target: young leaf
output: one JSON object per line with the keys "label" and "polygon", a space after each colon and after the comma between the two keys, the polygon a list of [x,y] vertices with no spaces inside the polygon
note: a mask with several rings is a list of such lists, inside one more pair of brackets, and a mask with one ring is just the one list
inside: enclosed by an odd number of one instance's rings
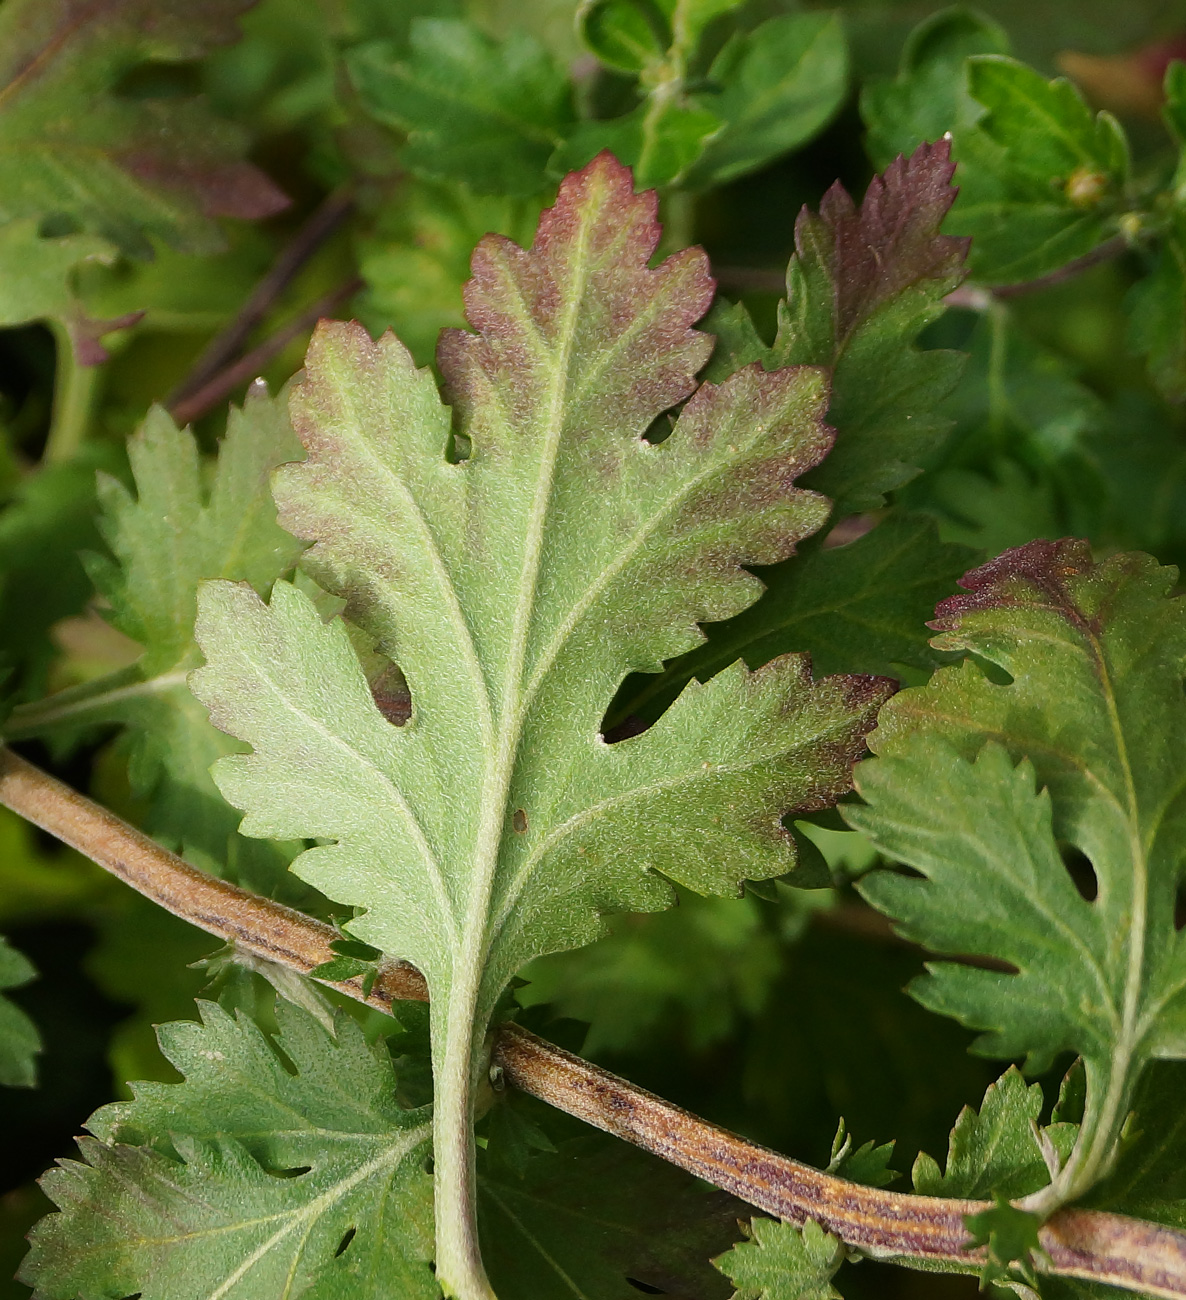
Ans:
{"label": "young leaf", "polygon": [[722,123],[686,176],[688,186],[721,185],[757,169],[814,137],[836,113],[847,92],[848,56],[843,25],[837,13],[789,15],[768,20],[749,33],[734,35],[711,65],[707,78],[713,89],[701,93],[696,100]]}
{"label": "young leaf", "polygon": [[[962,580],[967,593],[943,602],[937,610],[938,648],[972,652],[1009,673],[1010,685],[994,685],[973,662],[939,671],[927,686],[904,692],[885,709],[870,745],[879,756],[862,767],[857,785],[868,806],[845,809],[845,817],[888,854],[918,869],[922,879],[878,871],[861,884],[863,896],[899,921],[899,931],[936,952],[989,954],[1017,968],[1012,975],[939,962],[913,988],[924,1005],[985,1031],[977,1046],[986,1055],[1026,1057],[1039,1070],[1063,1049],[1083,1055],[1088,1089],[1086,1112],[1076,1150],[1053,1182],[1029,1207],[1047,1209],[1086,1190],[1107,1170],[1140,1073],[1149,1059],[1186,1056],[1186,939],[1174,927],[1175,894],[1184,834],[1186,620],[1181,602],[1169,598],[1177,573],[1140,554],[1118,555],[1096,566],[1085,542],[1035,542],[999,557]],[[1061,844],[1084,854],[1094,885],[1082,893],[1063,861]]]}
{"label": "young leaf", "polygon": [[421,18],[412,22],[409,59],[399,60],[393,47],[383,42],[362,45],[347,58],[351,74],[365,105],[376,117],[407,132],[408,139],[400,154],[405,165],[420,176],[464,182],[479,192],[529,197],[547,188],[546,164],[574,121],[570,85],[563,69],[530,34],[515,33],[496,43],[466,20]]}
{"label": "young leaf", "polygon": [[1043,1106],[1043,1094],[1040,1084],[1026,1085],[1020,1072],[1012,1066],[999,1080],[988,1087],[979,1112],[965,1106],[951,1133],[945,1171],[927,1153],[919,1153],[911,1173],[915,1191],[924,1195],[982,1200],[996,1194],[1012,1200],[1039,1190],[1050,1181],[1050,1171],[1042,1150],[1045,1144],[1063,1162],[1070,1153],[1078,1126],[1061,1122],[1037,1129]]}
{"label": "young leaf", "polygon": [[0,217],[66,220],[72,227],[97,233],[134,256],[151,257],[153,237],[193,251],[214,251],[223,245],[217,217],[261,218],[286,207],[287,199],[261,171],[241,159],[246,141],[240,129],[211,115],[198,98],[137,98],[117,92],[122,79],[143,63],[194,60],[210,47],[237,38],[236,17],[248,6],[245,0],[206,0],[198,6],[181,0],[106,0],[85,6],[76,0],[10,0],[0,15],[0,195]]}
{"label": "young leaf", "polygon": [[408,1300],[433,1300],[439,1293],[428,1264],[431,1253],[427,1112],[401,1110],[393,1099],[394,1079],[385,1051],[369,1049],[358,1025],[341,1012],[332,1037],[308,1014],[280,1000],[275,1048],[245,1016],[233,1019],[213,1003],[200,1004],[203,1023],[179,1022],[160,1028],[161,1049],[186,1078],[182,1084],[136,1084],[135,1100],[104,1107],[88,1123],[96,1137],[79,1140],[86,1163],[64,1161],[41,1180],[44,1190],[61,1209],[36,1226],[21,1276],[45,1300],[138,1293],[145,1300],[195,1300],[215,1294],[234,1300],[268,1300],[287,1291],[322,1300],[379,1300],[396,1294]]}
{"label": "young leaf", "polygon": [[[41,1049],[40,1034],[30,1018],[8,998],[0,994],[0,1085],[26,1087],[35,1086],[37,1075],[35,1058]],[[0,990],[19,987],[36,978],[36,971],[29,961],[0,935]]]}
{"label": "young leaf", "polygon": [[738,1244],[714,1262],[738,1287],[732,1300],[841,1300],[840,1294],[830,1283],[845,1256],[843,1244],[820,1228],[812,1219],[801,1226],[756,1217],[750,1224],[751,1239]]}
{"label": "young leaf", "polygon": [[978,279],[997,284],[1034,279],[1090,252],[1114,230],[1114,218],[1123,201],[1129,168],[1128,142],[1122,128],[1108,112],[1093,115],[1077,90],[1064,77],[1049,81],[1023,64],[1001,55],[981,55],[968,60],[968,85],[971,96],[988,110],[975,127],[956,136],[956,155],[961,165],[961,195],[949,228],[973,236],[972,268]]}
{"label": "young leaf", "polygon": [[876,166],[887,167],[898,154],[909,155],[923,142],[941,139],[949,130],[959,135],[983,116],[984,109],[967,91],[966,60],[972,55],[1009,53],[1009,41],[1002,27],[976,10],[953,7],[928,16],[914,28],[904,44],[897,79],[871,79],[862,90],[859,108],[868,129],[866,147]]}
{"label": "young leaf", "polygon": [[833,395],[828,418],[840,431],[834,452],[811,481],[836,500],[836,516],[880,506],[884,494],[914,476],[918,462],[946,428],[946,421],[933,409],[956,383],[963,359],[955,353],[916,349],[917,336],[943,311],[943,298],[962,282],[968,241],[938,233],[955,197],[948,142],[920,146],[910,158],[900,158],[872,182],[859,209],[839,183],[826,192],[818,215],[804,207],[794,228],[796,252],[787,269],[787,302],[780,307],[778,332],[771,356],[774,364],[818,364],[833,368]]}
{"label": "young leaf", "polygon": [[301,454],[280,398],[273,402],[262,388],[251,390],[242,411],[232,411],[214,475],[206,487],[194,437],[176,428],[163,410],[154,410],[127,447],[138,492],[135,499],[115,477],[101,476],[102,526],[115,560],[92,554],[88,567],[97,588],[110,604],[110,622],[145,649],[136,665],[15,710],[5,731],[11,736],[76,734],[80,728],[112,722],[127,728],[125,741],[134,793],[151,801],[145,828],[187,851],[221,874],[228,870],[271,894],[290,855],[235,837],[236,817],[219,796],[207,772],[213,761],[236,747],[212,727],[187,688],[185,676],[198,660],[193,640],[197,584],[201,578],[223,576],[248,581],[263,590],[294,563],[301,545],[278,526],[267,482],[276,465]]}
{"label": "young leaf", "polygon": [[[685,693],[652,730],[612,747],[598,735],[604,710],[623,676],[694,644],[699,620],[733,614],[755,597],[757,582],[739,566],[782,558],[827,515],[825,501],[792,485],[828,449],[825,383],[816,369],[744,370],[720,386],[694,382],[712,344],[692,329],[712,295],[701,252],[689,249],[649,269],[659,236],[653,195],[634,196],[629,171],[605,155],[565,182],[528,252],[495,235],[479,244],[465,302],[477,334],[445,333],[437,357],[455,407],[452,422],[431,378],[392,337],[375,343],[356,325],[322,325],[292,408],[309,459],[276,477],[281,523],[315,544],[305,557],[311,572],[405,673],[413,716],[402,729],[378,712],[340,623],[327,625],[297,589],[278,583],[267,607],[248,588],[208,583],[202,594],[198,636],[209,664],[191,678],[217,725],[252,745],[253,754],[221,761],[215,778],[252,835],[332,840],[297,859],[297,874],[367,913],[350,924],[352,934],[418,965],[432,993],[439,1276],[465,1300],[487,1295],[472,1229],[472,1093],[481,1074],[486,1024],[508,980],[531,957],[591,941],[608,911],[661,909],[672,897],[664,877],[706,893],[734,894],[741,879],[779,876],[795,866],[793,843],[779,821],[788,808],[823,807],[844,790],[867,727],[890,686],[879,679],[833,678],[813,683],[804,660],[786,657],[751,675],[739,666]],[[653,420],[688,397],[673,432],[658,445],[643,439]],[[469,455],[452,463],[454,441]]]}

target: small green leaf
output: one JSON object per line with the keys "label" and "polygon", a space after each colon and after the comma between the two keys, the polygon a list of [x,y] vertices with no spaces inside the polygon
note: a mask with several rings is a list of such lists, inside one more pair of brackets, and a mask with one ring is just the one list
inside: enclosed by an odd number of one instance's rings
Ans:
{"label": "small green leaf", "polygon": [[577,27],[580,38],[588,50],[609,67],[628,73],[637,73],[663,59],[672,38],[669,16],[665,11],[669,6],[655,0],[583,0],[577,12]]}
{"label": "small green leaf", "polygon": [[877,1146],[872,1139],[853,1149],[851,1136],[847,1133],[845,1122],[842,1117],[833,1140],[827,1172],[866,1186],[883,1187],[893,1182],[899,1175],[889,1164],[893,1156],[895,1143],[891,1141]]}
{"label": "small green leaf", "polygon": [[962,360],[956,353],[916,349],[918,334],[943,311],[943,300],[963,279],[967,241],[940,234],[940,227],[955,197],[948,142],[942,141],[893,162],[882,177],[875,177],[859,209],[838,183],[826,193],[817,215],[804,208],[795,225],[796,252],[788,268],[788,299],[780,309],[777,337],[771,354],[774,364],[819,364],[833,367],[833,396],[828,418],[839,430],[835,451],[813,477],[814,484],[835,499],[838,517],[881,505],[884,493],[905,483],[948,426],[935,407],[957,381]]}
{"label": "small green leaf", "polygon": [[[964,577],[965,593],[938,606],[936,647],[969,652],[1007,672],[1010,685],[994,685],[973,662],[938,671],[929,685],[903,692],[884,709],[870,745],[879,757],[861,766],[857,785],[868,806],[845,808],[845,817],[884,852],[923,873],[914,879],[880,870],[861,882],[863,896],[896,919],[901,933],[938,953],[984,953],[1016,967],[1015,975],[937,962],[911,989],[924,1005],[985,1031],[976,1049],[995,1056],[1024,1056],[1040,1071],[1063,1049],[1082,1055],[1087,1076],[1087,1105],[1080,1140],[1041,1206],[1080,1194],[1107,1172],[1139,1075],[1149,1059],[1186,1057],[1186,938],[1174,928],[1175,889],[1186,826],[1186,695],[1186,622],[1181,601],[1169,598],[1177,573],[1140,554],[1118,555],[1096,566],[1085,542],[1035,542],[1006,554]],[[1063,861],[1064,845],[1080,851],[1099,889],[1096,897],[1083,896]]]}
{"label": "small green leaf", "polygon": [[714,61],[707,76],[714,89],[696,95],[696,101],[723,124],[685,178],[691,187],[723,184],[755,170],[813,138],[833,116],[847,95],[848,57],[843,25],[838,14],[796,14],[771,19],[746,34],[735,34]]}
{"label": "small green leaf", "polygon": [[840,1294],[830,1283],[845,1257],[844,1244],[825,1232],[811,1219],[801,1226],[755,1217],[750,1224],[751,1239],[736,1245],[727,1253],[712,1262],[731,1279],[737,1288],[733,1300],[841,1300]]}
{"label": "small green leaf", "polygon": [[1038,1282],[1033,1260],[1041,1251],[1038,1234],[1042,1221],[1039,1216],[1013,1206],[1007,1199],[997,1194],[991,1208],[966,1218],[965,1222],[971,1237],[970,1246],[987,1246],[987,1259],[981,1274],[982,1285],[1003,1284],[1018,1278],[1034,1289]]}
{"label": "small green leaf", "polygon": [[[36,1057],[42,1047],[40,1034],[29,1016],[9,999],[0,994],[0,1085],[12,1087],[34,1087],[37,1081]],[[0,990],[20,987],[36,978],[37,972],[29,961],[0,935]]]}
{"label": "small green leaf", "polygon": [[976,278],[995,284],[1035,279],[1089,252],[1115,230],[1114,219],[1124,202],[1129,169],[1128,142],[1121,127],[1109,113],[1093,115],[1080,94],[1065,77],[1049,81],[1025,65],[1001,55],[983,55],[968,60],[969,93],[987,110],[975,126],[955,136],[955,154],[960,163],[960,197],[948,225],[951,231],[973,236],[971,263]]}
{"label": "small green leaf", "polygon": [[939,140],[949,131],[957,133],[957,138],[983,115],[984,109],[967,91],[966,62],[971,55],[1009,53],[1009,41],[1002,27],[979,11],[962,7],[947,8],[924,19],[912,30],[904,46],[896,79],[872,79],[862,89],[860,107],[868,132],[866,144],[876,166],[887,167],[898,154],[909,155],[923,142]]}
{"label": "small green leaf", "polygon": [[192,1300],[216,1294],[235,1300],[272,1300],[286,1290],[321,1300],[435,1299],[439,1292],[430,1269],[430,1180],[424,1170],[430,1132],[426,1111],[402,1111],[393,1099],[394,1081],[386,1051],[369,1049],[358,1026],[343,1012],[332,1037],[309,1014],[278,1001],[279,1032],[274,1048],[250,1020],[230,1017],[214,1004],[200,1004],[203,1023],[179,1022],[160,1028],[161,1048],[186,1078],[182,1084],[136,1084],[134,1100],[104,1107],[88,1123],[97,1138],[79,1140],[85,1163],[64,1160],[41,1184],[60,1209],[35,1227],[21,1275],[46,1300],[138,1294],[145,1300]]}
{"label": "small green leaf", "polygon": [[263,172],[243,160],[247,138],[241,128],[215,118],[196,96],[139,98],[119,93],[122,80],[143,64],[192,61],[212,46],[234,40],[246,0],[206,0],[196,5],[180,0],[112,0],[80,9],[72,0],[9,0],[0,15],[0,218],[65,219],[73,228],[96,233],[134,256],[151,258],[153,237],[192,251],[214,252],[224,244],[217,217],[261,218],[284,208],[288,201]]}
{"label": "small green leaf", "polygon": [[574,123],[570,85],[563,69],[532,36],[517,31],[499,43],[465,20],[422,18],[412,22],[409,58],[401,60],[395,47],[385,43],[366,44],[351,53],[346,63],[369,112],[408,133],[400,158],[408,168],[425,177],[464,182],[478,192],[516,196],[535,195],[547,188],[546,166],[551,155]]}
{"label": "small green leaf", "polygon": [[1050,1172],[1040,1144],[1044,1140],[1063,1162],[1070,1153],[1077,1131],[1077,1125],[1062,1122],[1036,1129],[1043,1106],[1043,1092],[1038,1083],[1027,1086],[1018,1069],[1011,1067],[999,1080],[989,1086],[979,1111],[965,1106],[952,1130],[944,1173],[927,1153],[919,1153],[911,1173],[916,1193],[958,1199],[986,1199],[995,1193],[1012,1200],[1038,1190],[1050,1181]]}

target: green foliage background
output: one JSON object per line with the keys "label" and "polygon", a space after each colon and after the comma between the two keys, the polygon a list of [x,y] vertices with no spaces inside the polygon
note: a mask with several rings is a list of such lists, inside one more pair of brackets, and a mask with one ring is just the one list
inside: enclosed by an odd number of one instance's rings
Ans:
{"label": "green foliage background", "polygon": [[[895,329],[925,350],[913,409],[935,434],[916,463],[893,412],[864,432],[882,456],[867,482],[808,480],[877,527],[840,550],[804,547],[803,568],[763,574],[780,601],[725,624],[675,668],[662,699],[631,678],[607,721],[653,716],[681,683],[740,655],[755,668],[798,638],[821,672],[878,672],[921,685],[941,660],[922,622],[979,558],[1040,538],[1087,537],[1097,554],[1143,549],[1165,565],[1186,562],[1186,227],[1177,204],[1186,82],[1171,75],[1168,126],[1159,119],[1154,73],[1140,102],[1120,53],[1183,37],[1186,9],[1167,0],[989,0],[911,38],[936,5],[869,0],[816,5],[777,0],[707,6],[698,47],[683,52],[616,20],[612,4],[585,6],[583,53],[570,0],[260,0],[254,7],[221,0],[192,22],[179,4],[106,0],[86,38],[30,85],[15,71],[69,7],[0,4],[0,74],[18,89],[0,102],[0,644],[9,731],[25,752],[201,864],[331,920],[341,911],[285,872],[298,846],[245,840],[205,770],[236,743],[211,729],[184,689],[97,708],[94,686],[121,672],[135,685],[197,662],[188,577],[246,579],[262,594],[293,562],[263,486],[288,436],[259,392],[228,422],[224,403],[197,419],[193,444],[159,413],[128,443],[154,403],[165,401],[325,195],[348,189],[355,209],[271,305],[250,339],[265,339],[304,305],[358,275],[363,284],[336,312],[397,333],[424,364],[442,327],[458,325],[471,248],[488,229],[527,241],[561,174],[608,146],[660,190],[667,250],[703,243],[729,300],[744,301],[757,332],[721,318],[722,356],[836,363],[838,402],[859,413],[870,403],[857,378],[844,387],[844,346],[805,339],[776,307],[802,204],[814,209],[837,178],[855,197],[894,156],[956,123],[961,196],[944,232],[973,237],[971,271],[977,288],[1038,277],[1115,236],[1131,207],[1148,217],[1126,252],[1035,294],[965,300],[941,316],[933,298],[869,328],[862,365]],[[968,1053],[974,1032],[927,1012],[902,991],[923,969],[918,951],[845,925],[859,906],[851,880],[878,859],[872,843],[834,817],[795,829],[819,889],[792,891],[780,882],[728,902],[683,895],[673,911],[615,919],[612,935],[581,951],[537,959],[517,995],[530,1023],[659,1094],[766,1144],[826,1165],[840,1116],[857,1143],[895,1138],[894,1169],[943,1152],[962,1106],[979,1106],[1000,1067]],[[46,1200],[33,1183],[100,1105],[118,1100],[134,1123],[129,1080],[177,1081],[178,1052],[160,1053],[151,1026],[193,1017],[200,990],[275,1027],[272,990],[258,974],[201,962],[215,944],[0,811],[0,1085],[0,1300],[29,1295],[12,1276]],[[620,1286],[625,1269],[703,1297],[728,1295],[725,1279],[689,1259],[728,1247],[737,1207],[698,1198],[689,1181],[519,1101],[491,1115],[482,1222],[528,1225],[542,1200],[566,1205],[556,1251],[588,1233],[588,1187],[635,1185],[637,1207],[572,1267]],[[845,1296],[970,1294],[975,1281],[864,1266],[836,1274]],[[635,1221],[652,1201],[678,1205],[690,1240],[644,1261]],[[1071,154],[1052,163],[1030,146],[1033,96],[1061,96]],[[519,1245],[489,1264],[506,1295],[550,1296],[547,1269]],[[817,1273],[838,1263],[825,1237],[756,1238],[732,1275],[742,1289],[757,1251],[815,1252]],[[170,540],[152,528],[170,510],[189,520],[170,593],[151,590],[152,565]],[[1046,84],[1064,66],[1077,69],[1093,108],[1114,108],[1132,146],[1127,157],[1111,127]],[[220,547],[218,515],[262,518],[263,543],[245,555]],[[1103,197],[1050,196],[1046,173],[1080,167]],[[300,368],[307,331],[262,368],[274,393]],[[129,169],[129,148],[167,135],[178,155]],[[361,632],[355,638],[373,687],[391,667]],[[36,701],[65,689],[73,712],[47,726]],[[688,92],[674,109],[643,91],[674,75]],[[968,354],[958,387],[944,393],[942,350]],[[996,245],[986,211],[1008,201],[1011,243]],[[980,56],[970,85],[988,116],[954,86],[965,56]],[[1047,1125],[1067,1054],[1043,1073]],[[418,1025],[404,1025],[390,1052],[414,1059]],[[935,1161],[914,1166],[916,1187],[943,1190]],[[1143,1088],[1167,1096],[1173,1065],[1158,1065]],[[1134,1167],[1120,1172],[1138,1190],[1167,1177]],[[148,12],[168,15],[151,40],[140,32]],[[362,1016],[370,1042],[391,1029]],[[644,1217],[651,1238],[672,1226]]]}

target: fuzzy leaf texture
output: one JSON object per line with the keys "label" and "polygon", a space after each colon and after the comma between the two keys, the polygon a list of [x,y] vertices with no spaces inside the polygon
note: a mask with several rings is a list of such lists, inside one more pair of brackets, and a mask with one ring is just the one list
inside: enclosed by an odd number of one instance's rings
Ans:
{"label": "fuzzy leaf texture", "polygon": [[[767,367],[804,362],[833,368],[829,420],[838,428],[835,450],[806,480],[834,498],[834,518],[883,505],[885,493],[909,480],[940,442],[950,423],[937,409],[956,383],[964,359],[957,353],[916,348],[917,335],[943,311],[942,300],[962,279],[967,242],[940,234],[940,224],[955,198],[947,142],[921,147],[873,180],[859,208],[838,184],[827,192],[818,215],[804,208],[796,223],[796,252],[788,267],[788,300],[780,307],[778,336],[772,348],[765,347],[743,306],[715,308],[707,323],[721,336],[708,373],[715,380],[757,360]],[[929,667],[935,660],[925,641],[924,620],[973,556],[964,548],[941,544],[931,523],[921,517],[895,516],[845,548],[821,549],[818,536],[793,560],[760,573],[768,590],[761,600],[731,621],[705,628],[708,642],[669,665],[662,677],[628,682],[610,716],[615,724],[631,714],[648,720],[694,676],[703,681],[740,656],[751,669],[787,651],[811,651],[823,671],[887,672],[897,662]]]}
{"label": "fuzzy leaf texture", "polygon": [[[1087,1106],[1080,1143],[1059,1179],[1060,1192],[1081,1191],[1107,1168],[1137,1080],[1148,1060],[1186,1056],[1186,940],[1173,923],[1186,817],[1186,705],[1181,682],[1186,661],[1186,607],[1171,595],[1177,573],[1140,554],[1119,555],[1095,565],[1085,542],[1035,542],[1005,554],[962,579],[967,592],[940,604],[935,624],[940,648],[974,653],[1010,674],[1010,685],[996,685],[972,661],[939,671],[927,686],[904,692],[884,710],[870,745],[878,756],[859,770],[858,787],[867,805],[846,810],[846,818],[887,854],[919,870],[922,879],[878,871],[860,885],[865,898],[896,919],[901,933],[935,952],[991,955],[1017,968],[1013,975],[939,962],[912,987],[922,1004],[984,1031],[976,1049],[993,1056],[1024,1056],[1040,1071],[1062,1050],[1081,1054],[1087,1073]],[[1069,848],[1087,859],[1067,866],[1062,856]],[[1081,893],[1070,868],[1091,885]]]}
{"label": "fuzzy leaf texture", "polygon": [[[40,1034],[29,1016],[10,999],[0,994],[0,1085],[30,1087],[37,1082],[36,1056],[41,1050]],[[36,971],[28,959],[10,945],[7,939],[0,935],[0,991],[23,986],[36,977]]]}
{"label": "fuzzy leaf texture", "polygon": [[738,1244],[714,1262],[738,1287],[732,1300],[841,1300],[840,1294],[830,1283],[845,1256],[844,1245],[809,1219],[802,1227],[757,1217],[750,1224],[752,1239]]}
{"label": "fuzzy leaf texture", "polygon": [[242,410],[232,410],[214,471],[207,480],[193,435],[176,427],[166,413],[156,408],[127,446],[138,495],[134,496],[115,477],[100,475],[101,524],[114,559],[92,554],[87,568],[110,607],[109,620],[144,650],[134,665],[14,711],[5,730],[9,736],[72,735],[89,726],[116,723],[127,729],[124,739],[134,791],[149,801],[145,827],[222,875],[229,871],[270,894],[287,859],[272,846],[238,839],[236,814],[222,800],[208,775],[211,763],[238,746],[212,727],[186,685],[186,674],[199,661],[193,638],[197,584],[202,578],[225,577],[246,581],[263,591],[295,562],[302,546],[278,526],[268,483],[274,467],[301,454],[281,398],[272,400],[261,386],[250,391]]}
{"label": "fuzzy leaf texture", "polygon": [[[629,171],[605,154],[564,183],[529,252],[496,235],[478,245],[465,303],[476,334],[446,331],[437,354],[454,414],[394,337],[375,343],[357,325],[322,325],[291,409],[309,459],[275,478],[281,523],[313,544],[304,564],[407,676],[413,715],[401,730],[377,709],[340,623],[325,624],[296,588],[278,583],[268,606],[246,587],[208,583],[200,597],[199,640],[209,664],[190,679],[218,725],[252,745],[253,754],[220,761],[214,775],[229,801],[245,810],[244,834],[329,840],[296,860],[294,871],[338,900],[367,910],[348,927],[357,936],[420,967],[432,993],[439,1259],[448,1286],[458,1213],[441,1203],[470,1178],[469,1100],[487,1021],[506,983],[529,958],[592,941],[610,910],[656,910],[671,903],[669,879],[705,893],[736,894],[741,879],[779,876],[795,867],[794,842],[779,820],[790,809],[824,807],[842,793],[888,682],[864,677],[813,680],[803,658],[786,657],[751,675],[739,666],[685,693],[651,731],[614,746],[600,738],[603,713],[623,677],[696,643],[698,620],[736,613],[759,593],[742,564],[782,559],[827,516],[827,502],[793,482],[828,451],[825,380],[815,368],[745,369],[720,386],[694,382],[712,342],[691,328],[712,297],[703,253],[690,249],[648,269],[659,236],[653,195],[634,195]],[[690,397],[668,439],[652,445],[643,436],[659,413]],[[451,462],[453,440],[469,455]]]}
{"label": "fuzzy leaf texture", "polygon": [[10,0],[0,16],[0,217],[66,220],[70,226],[102,235],[130,254],[150,258],[153,237],[195,252],[211,252],[223,245],[217,217],[261,218],[282,209],[289,201],[264,174],[241,157],[247,143],[240,129],[213,116],[199,99],[188,97],[137,98],[116,92],[122,80],[143,63],[188,61],[237,38],[237,16],[250,6],[243,0],[207,0],[201,5],[169,0]]}
{"label": "fuzzy leaf texture", "polygon": [[87,1124],[96,1137],[79,1139],[84,1162],[64,1161],[42,1179],[43,1188],[60,1209],[36,1226],[21,1274],[39,1300],[101,1300],[135,1293],[147,1300],[270,1300],[283,1293],[316,1300],[433,1300],[439,1294],[431,1268],[430,1180],[425,1172],[430,1127],[427,1111],[403,1111],[393,1099],[395,1081],[385,1049],[371,1049],[351,1017],[339,1013],[333,1036],[308,1013],[278,1000],[279,1032],[273,1045],[251,1021],[201,1003],[202,1023],[178,1022],[160,1027],[161,1050],[185,1077],[181,1084],[135,1083],[135,1100],[102,1108]]}
{"label": "fuzzy leaf texture", "polygon": [[831,422],[839,429],[836,448],[809,481],[834,499],[837,517],[883,505],[884,494],[916,476],[921,459],[934,450],[949,424],[936,408],[956,384],[964,360],[956,352],[917,349],[918,335],[944,311],[944,298],[964,280],[968,240],[939,233],[956,195],[948,141],[922,145],[909,157],[900,157],[872,181],[859,207],[838,182],[827,191],[817,214],[804,206],[795,224],[795,253],[787,267],[787,299],[780,307],[776,343],[767,349],[742,306],[715,310],[709,324],[723,336],[708,373],[715,380],[741,365],[760,360],[768,367],[805,364],[832,368]]}

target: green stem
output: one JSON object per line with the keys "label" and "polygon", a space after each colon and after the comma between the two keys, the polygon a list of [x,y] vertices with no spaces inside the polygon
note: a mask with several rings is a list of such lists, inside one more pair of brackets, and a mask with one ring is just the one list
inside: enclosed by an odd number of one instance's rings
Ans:
{"label": "green stem", "polygon": [[433,1133],[436,1234],[436,1273],[445,1295],[461,1300],[496,1300],[484,1269],[476,1229],[474,1105],[478,1075],[486,1067],[483,1046],[485,1027],[475,1024],[477,991],[472,980],[461,978],[451,988],[443,1016],[436,1014],[437,1003],[433,1003],[434,1085]]}
{"label": "green stem", "polygon": [[102,367],[82,365],[78,362],[68,330],[62,322],[54,320],[51,324],[56,344],[55,385],[51,428],[44,453],[44,461],[48,464],[64,463],[76,455],[89,430]]}

